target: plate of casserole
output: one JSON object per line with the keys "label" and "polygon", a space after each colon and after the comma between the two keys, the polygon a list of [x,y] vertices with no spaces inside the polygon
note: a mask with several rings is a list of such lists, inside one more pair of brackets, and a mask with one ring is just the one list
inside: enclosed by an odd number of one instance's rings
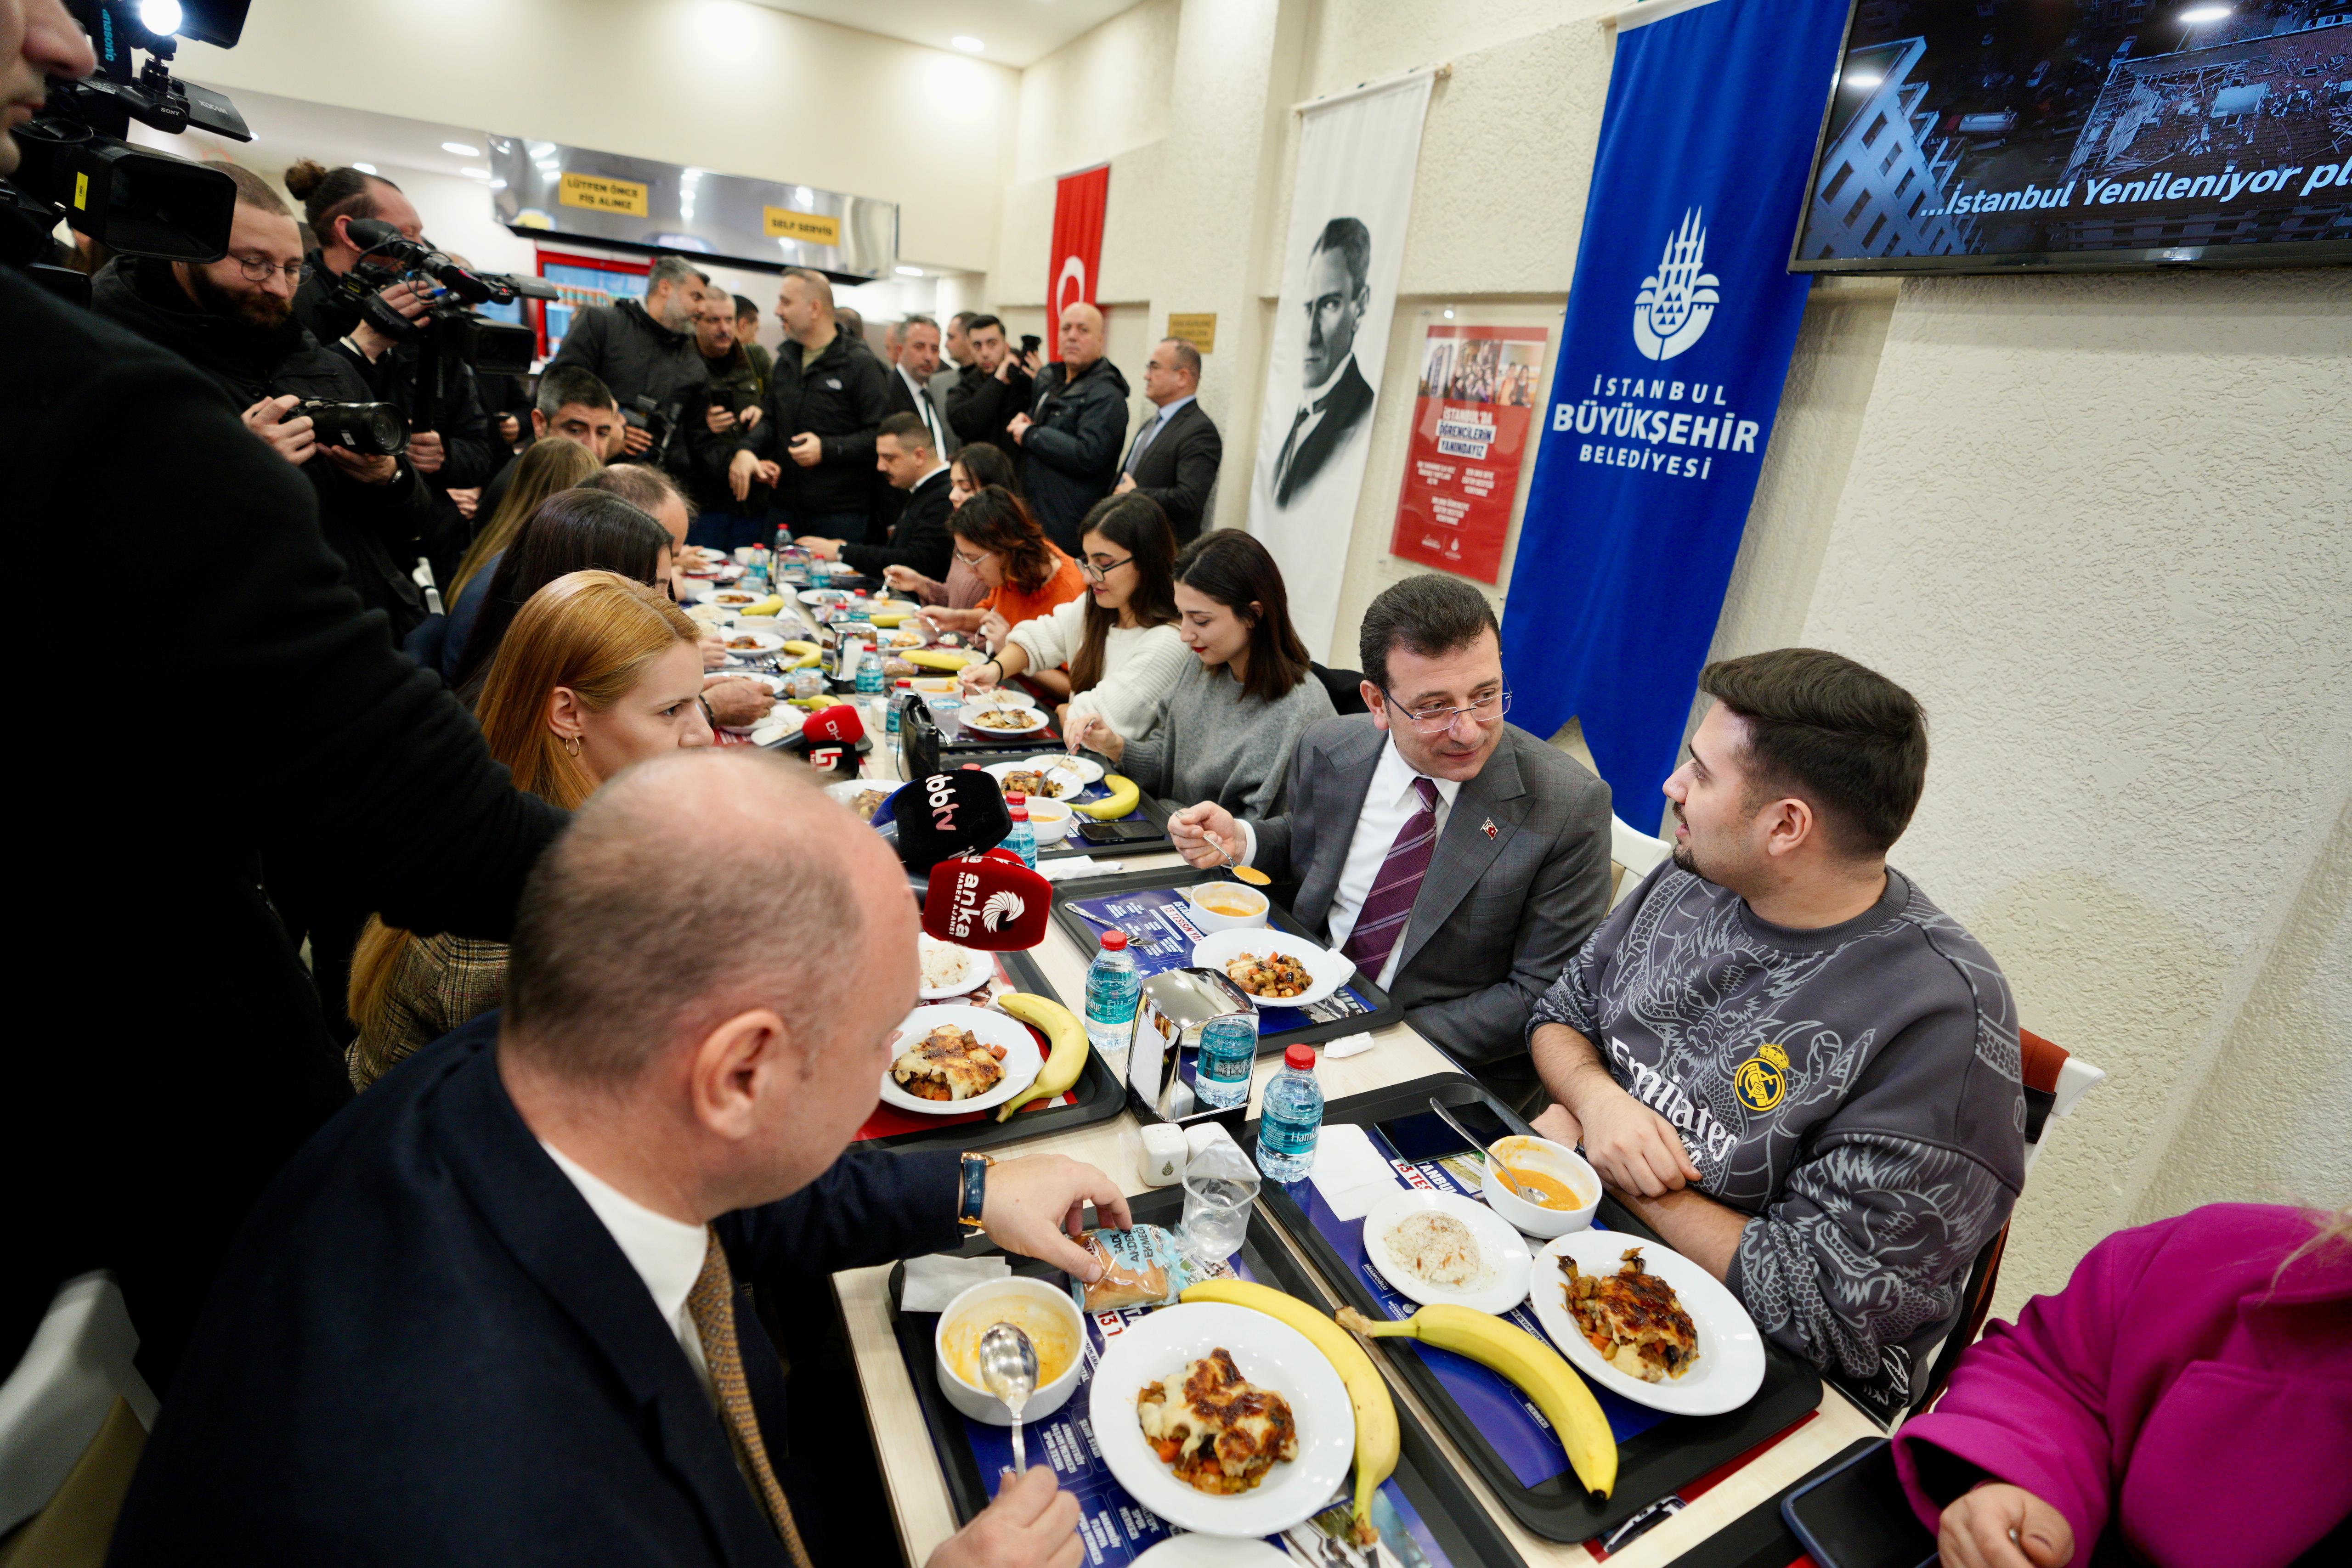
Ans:
{"label": "plate of casserole", "polygon": [[1737,1409],[1755,1395],[1765,1371],[1765,1349],[1753,1322],[1728,1289],[1698,1265],[1664,1246],[1621,1231],[1590,1229],[1569,1233],[1549,1243],[1534,1259],[1532,1305],[1548,1335],[1570,1363],[1592,1383],[1635,1403],[1681,1415],[1707,1416]]}
{"label": "plate of casserole", "polygon": [[1129,1322],[1106,1343],[1088,1387],[1090,1426],[1105,1462],[1135,1500],[1173,1524],[1202,1534],[1235,1538],[1265,1537],[1301,1522],[1328,1504],[1353,1463],[1354,1419],[1347,1390],[1330,1362],[1297,1330],[1262,1312],[1224,1303],[1198,1302],[1171,1305]]}
{"label": "plate of casserole", "polygon": [[887,1105],[919,1113],[950,1115],[994,1109],[1028,1087],[1043,1068],[1042,1051],[1025,1026],[1003,1013],[966,1005],[934,1005],[916,1008],[901,1024],[894,1060],[882,1077],[880,1097]]}

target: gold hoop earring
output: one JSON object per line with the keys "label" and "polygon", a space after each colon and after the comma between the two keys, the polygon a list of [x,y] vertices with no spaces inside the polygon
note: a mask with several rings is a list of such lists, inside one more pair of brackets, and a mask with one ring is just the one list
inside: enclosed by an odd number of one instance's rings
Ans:
{"label": "gold hoop earring", "polygon": [[574,760],[581,757],[581,738],[575,735],[564,737],[564,745],[567,757]]}

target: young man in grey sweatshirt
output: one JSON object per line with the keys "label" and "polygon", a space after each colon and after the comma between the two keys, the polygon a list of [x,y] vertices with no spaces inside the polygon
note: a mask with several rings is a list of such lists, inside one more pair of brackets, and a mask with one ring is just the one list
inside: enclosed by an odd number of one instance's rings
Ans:
{"label": "young man in grey sweatshirt", "polygon": [[1819,650],[1788,649],[1709,665],[1700,688],[1717,698],[1666,788],[1677,819],[1675,852],[1598,928],[1534,1011],[1529,1050],[1556,1103],[1534,1123],[1540,1133],[1584,1150],[1614,1195],[1672,1246],[1725,1281],[1768,1337],[1831,1374],[1884,1419],[1907,1406],[1918,1361],[1953,1325],[1973,1258],[2006,1220],[2023,1179],[2023,1113],[2016,1016],[2007,983],[1989,953],[1884,858],[1918,802],[1927,756],[1925,717],[1910,694],[1855,663]]}

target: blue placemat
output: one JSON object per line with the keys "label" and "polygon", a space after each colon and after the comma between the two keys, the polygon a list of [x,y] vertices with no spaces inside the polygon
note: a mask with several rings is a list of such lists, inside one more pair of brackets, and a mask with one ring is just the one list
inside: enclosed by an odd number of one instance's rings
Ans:
{"label": "blue placemat", "polygon": [[[1076,1498],[1081,1509],[1079,1533],[1087,1563],[1095,1568],[1125,1568],[1149,1549],[1180,1531],[1133,1499],[1102,1461],[1091,1427],[1088,1390],[1105,1343],[1153,1308],[1090,1315],[1077,1387],[1058,1412],[1024,1427],[1031,1464],[1050,1463],[1060,1487]],[[1266,1541],[1306,1568],[1449,1568],[1451,1563],[1394,1479],[1385,1481],[1375,1497],[1373,1514],[1381,1538],[1377,1547],[1363,1550],[1344,1544],[1352,1506],[1352,1474],[1330,1505],[1304,1523]],[[964,1437],[982,1473],[993,1482],[1013,1463],[1010,1431],[959,1416]],[[910,1376],[921,1381],[937,1377],[926,1335],[919,1364],[912,1348],[903,1349]],[[1238,1257],[1224,1270],[1233,1277],[1253,1278]]]}
{"label": "blue placemat", "polygon": [[[1383,1344],[1419,1356],[1526,1487],[1537,1486],[1569,1469],[1564,1449],[1545,1418],[1517,1387],[1496,1372],[1453,1352],[1394,1338]],[[1418,1310],[1419,1304],[1395,1290],[1370,1261],[1362,1239],[1363,1219],[1340,1219],[1310,1178],[1283,1188],[1374,1295],[1389,1320],[1402,1320]],[[1467,1163],[1471,1155],[1407,1161],[1377,1126],[1362,1128],[1376,1151],[1387,1160],[1399,1186],[1461,1195],[1483,1203],[1479,1184],[1455,1159]],[[1631,1402],[1597,1386],[1594,1392],[1619,1443],[1669,1419],[1669,1414]],[[1544,1343],[1550,1343],[1530,1305],[1523,1301],[1504,1317]],[[1555,1283],[1538,1278],[1535,1288],[1557,1288]]]}
{"label": "blue placemat", "polygon": [[[1181,889],[1151,888],[1067,901],[1078,909],[1110,922],[1129,936],[1130,952],[1144,977],[1191,965],[1192,947],[1208,935],[1189,917],[1189,904]],[[1351,983],[1309,1009],[1273,1007],[1259,1009],[1259,1033],[1265,1037],[1370,1013],[1374,1009]]]}

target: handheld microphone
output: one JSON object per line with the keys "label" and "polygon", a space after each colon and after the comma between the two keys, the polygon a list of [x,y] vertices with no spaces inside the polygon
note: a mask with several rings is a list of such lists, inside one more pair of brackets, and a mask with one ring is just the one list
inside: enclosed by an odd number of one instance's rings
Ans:
{"label": "handheld microphone", "polygon": [[1008,951],[1031,949],[1044,939],[1049,918],[1052,885],[1045,877],[1017,862],[983,856],[951,858],[931,867],[923,904],[923,930],[936,939],[983,951]]}
{"label": "handheld microphone", "polygon": [[928,774],[897,791],[890,803],[891,819],[898,826],[898,847],[902,862],[911,873],[923,873],[951,856],[973,854],[999,844],[1011,831],[1011,816],[994,779],[982,772],[955,772]]}
{"label": "handheld microphone", "polygon": [[865,733],[862,720],[856,706],[845,704],[837,704],[813,714],[803,726],[802,734],[811,744],[831,744],[854,747],[863,739]]}

